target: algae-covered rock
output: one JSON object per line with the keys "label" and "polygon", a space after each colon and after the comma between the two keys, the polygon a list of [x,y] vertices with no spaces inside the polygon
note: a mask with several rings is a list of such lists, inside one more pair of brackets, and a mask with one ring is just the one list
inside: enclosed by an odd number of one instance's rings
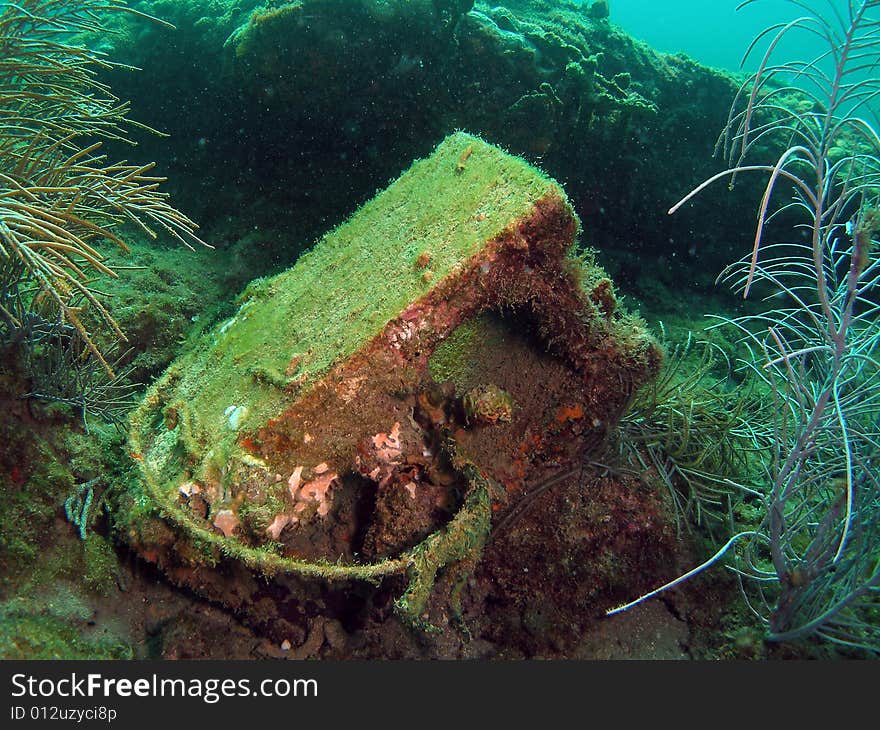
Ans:
{"label": "algae-covered rock", "polygon": [[249,603],[248,589],[210,577],[217,565],[307,579],[313,590],[316,582],[368,579],[405,572],[410,583],[397,605],[408,619],[416,620],[426,607],[438,568],[454,563],[465,569],[478,559],[489,530],[492,510],[501,513],[517,503],[527,484],[577,467],[604,442],[636,388],[657,371],[660,349],[637,321],[618,310],[609,279],[571,252],[579,224],[561,188],[536,169],[473,136],[457,132],[321,241],[291,269],[273,278],[254,281],[242,294],[237,312],[170,367],[132,417],[131,444],[145,490],[129,517],[129,539],[144,556],[159,563],[175,578],[239,608]]}

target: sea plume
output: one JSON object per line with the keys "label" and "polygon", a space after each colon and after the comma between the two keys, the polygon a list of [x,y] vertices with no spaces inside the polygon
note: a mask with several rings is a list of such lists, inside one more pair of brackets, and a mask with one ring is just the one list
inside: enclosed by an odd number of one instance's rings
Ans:
{"label": "sea plume", "polygon": [[[25,324],[22,319],[38,312],[49,321],[54,315],[80,337],[87,352],[112,376],[112,367],[106,354],[93,340],[92,326],[104,327],[117,341],[126,337],[94,287],[95,275],[117,275],[107,259],[108,249],[128,250],[118,228],[124,222],[132,222],[152,238],[162,231],[188,245],[201,242],[194,233],[197,225],[171,205],[160,186],[164,179],[151,174],[153,165],[109,161],[101,148],[106,140],[129,142],[128,129],[138,125],[127,118],[128,105],[114,96],[110,88],[99,80],[98,73],[115,65],[103,54],[80,43],[84,34],[107,31],[101,19],[110,11],[141,15],[118,0],[23,0],[0,5],[0,259],[15,276],[14,286],[0,287],[10,295],[0,300],[0,335],[14,340]],[[163,22],[145,15],[149,22]]]}

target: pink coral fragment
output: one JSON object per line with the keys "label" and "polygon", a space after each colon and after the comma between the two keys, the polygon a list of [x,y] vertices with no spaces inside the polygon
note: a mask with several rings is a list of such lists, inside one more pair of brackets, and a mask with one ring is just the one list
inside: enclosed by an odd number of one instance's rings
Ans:
{"label": "pink coral fragment", "polygon": [[379,433],[372,437],[372,440],[377,449],[385,449],[387,448],[400,450],[400,442],[399,438],[400,434],[400,422],[395,422],[389,434],[383,433]]}
{"label": "pink coral fragment", "polygon": [[180,485],[179,490],[182,495],[188,498],[194,495],[201,493],[201,489],[199,485],[192,481],[188,481]]}
{"label": "pink coral fragment", "polygon": [[296,499],[296,494],[301,482],[301,477],[303,469],[303,466],[297,466],[288,480],[289,490],[292,499]]}
{"label": "pink coral fragment", "polygon": [[233,535],[239,524],[239,520],[232,510],[221,510],[217,513],[213,522],[213,526],[221,530],[225,537],[229,538]]}
{"label": "pink coral fragment", "polygon": [[278,540],[281,533],[285,527],[293,521],[296,521],[296,518],[284,514],[280,514],[275,517],[273,521],[269,526],[266,531],[272,540]]}
{"label": "pink coral fragment", "polygon": [[300,494],[300,499],[304,499],[318,503],[317,511],[320,516],[326,516],[329,512],[332,501],[329,491],[331,485],[337,478],[338,474],[330,472],[325,472],[310,482],[302,486]]}
{"label": "pink coral fragment", "polygon": [[392,461],[401,454],[400,431],[400,423],[395,421],[390,433],[379,433],[372,437],[372,441],[376,451],[376,455],[380,461],[388,463]]}

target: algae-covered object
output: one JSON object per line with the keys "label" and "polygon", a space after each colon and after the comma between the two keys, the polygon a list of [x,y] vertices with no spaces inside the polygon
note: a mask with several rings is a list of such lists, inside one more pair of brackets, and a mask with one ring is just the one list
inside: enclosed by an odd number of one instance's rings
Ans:
{"label": "algae-covered object", "polygon": [[322,583],[405,574],[409,583],[397,606],[406,618],[417,620],[428,604],[437,570],[449,564],[471,565],[478,558],[494,517],[514,507],[527,486],[577,466],[604,441],[636,388],[657,371],[659,348],[637,321],[619,312],[610,282],[602,271],[571,253],[579,224],[561,188],[536,169],[473,136],[457,132],[328,235],[286,273],[253,282],[240,297],[237,312],[167,370],[132,417],[131,450],[140,468],[144,492],[129,516],[129,538],[135,547],[178,579],[236,606],[249,600],[208,575],[224,566]]}

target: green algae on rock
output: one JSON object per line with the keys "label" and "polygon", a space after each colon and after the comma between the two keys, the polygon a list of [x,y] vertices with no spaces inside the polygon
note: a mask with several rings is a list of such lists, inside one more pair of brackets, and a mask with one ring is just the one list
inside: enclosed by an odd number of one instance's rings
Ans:
{"label": "green algae on rock", "polygon": [[[571,253],[579,224],[561,188],[539,171],[478,138],[457,132],[322,240],[292,268],[275,277],[252,282],[240,298],[238,311],[168,369],[133,415],[130,436],[132,455],[139,464],[143,491],[126,515],[129,542],[176,580],[237,608],[247,609],[254,583],[215,579],[217,571],[257,571],[278,580],[294,575],[300,582],[291,588],[320,600],[315,582],[365,580],[406,573],[408,586],[396,605],[407,620],[420,624],[439,568],[457,566],[463,573],[478,560],[491,526],[491,514],[515,504],[529,482],[572,468],[603,442],[638,387],[658,371],[660,350],[638,321],[618,310],[609,279]],[[503,392],[512,404],[501,418],[468,419],[466,392]]]}

